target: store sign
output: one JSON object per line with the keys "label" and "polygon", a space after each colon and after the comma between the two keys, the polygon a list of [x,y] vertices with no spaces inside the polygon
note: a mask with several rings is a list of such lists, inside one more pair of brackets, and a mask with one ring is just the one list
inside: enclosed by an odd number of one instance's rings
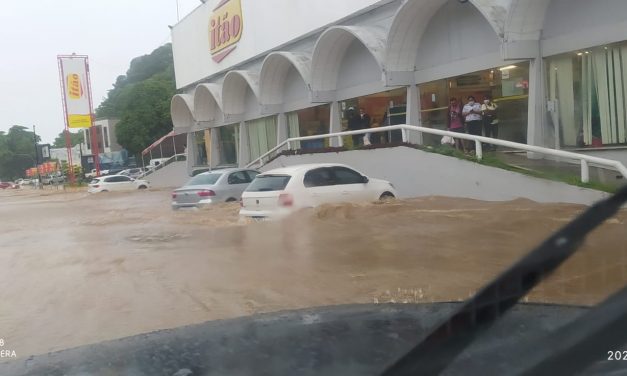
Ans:
{"label": "store sign", "polygon": [[225,57],[235,49],[242,36],[243,28],[243,22],[241,0],[222,0],[213,11],[210,21],[209,28],[210,51],[213,59],[216,63],[220,63]]}
{"label": "store sign", "polygon": [[64,56],[59,58],[60,73],[62,76],[62,94],[64,98],[64,103],[67,116],[67,123],[69,128],[89,128],[91,125],[91,105],[87,90],[87,86],[88,82],[87,77],[88,74],[87,61],[85,57]]}

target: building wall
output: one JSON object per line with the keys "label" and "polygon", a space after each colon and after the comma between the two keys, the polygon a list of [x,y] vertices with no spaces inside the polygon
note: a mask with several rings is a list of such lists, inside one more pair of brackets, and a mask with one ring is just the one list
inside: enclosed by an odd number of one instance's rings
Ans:
{"label": "building wall", "polygon": [[[354,2],[352,10],[348,1],[332,5],[328,15],[319,15],[317,7],[309,13],[302,8],[306,2],[292,0],[271,17],[288,10],[298,16],[277,24],[284,30],[302,30],[302,25],[297,25],[302,14],[307,14],[306,25],[317,24],[305,32],[274,37],[274,25],[265,33],[254,33],[260,21],[269,22],[266,9],[253,14],[250,9],[268,4],[252,5],[251,0],[243,0],[245,20],[252,23],[233,54],[217,66],[211,61],[206,49],[206,24],[216,0],[210,0],[174,28],[173,35],[178,87],[184,87],[185,92],[193,95],[193,81],[220,83],[229,69],[247,70],[258,74],[269,51],[305,52],[312,54],[319,37],[330,27],[353,25],[363,29],[383,28],[387,33],[410,4],[443,4],[426,23],[427,27],[418,48],[414,66],[402,75],[402,85],[411,85],[521,62],[530,62],[527,141],[532,144],[549,145],[551,136],[546,128],[546,89],[544,85],[546,67],[540,57],[617,40],[627,40],[625,15],[627,11],[627,2],[620,0],[546,0],[547,9],[532,0],[472,0],[463,4],[455,0],[437,2],[428,0]],[[355,38],[348,47],[340,64],[336,90],[320,89],[321,96],[316,98],[316,104],[348,99],[388,90],[393,85],[388,79],[385,63],[382,70],[370,51]],[[250,120],[281,111],[292,111],[312,106],[310,90],[292,67],[286,80],[284,102],[261,114],[251,90],[247,92],[244,120]],[[526,17],[529,22],[544,18],[544,30],[536,31],[541,40],[515,40],[516,35],[507,33],[509,23],[517,17],[506,12],[533,8]],[[400,46],[389,39],[382,42],[386,53]],[[190,129],[197,130],[208,126],[190,120]],[[251,54],[251,41],[255,42],[254,50],[257,54]],[[222,126],[219,121],[210,126]],[[508,10],[509,3],[517,5]],[[324,5],[322,0],[315,5]]]}
{"label": "building wall", "polygon": [[626,40],[627,36],[626,30],[627,26],[627,2],[622,0],[552,0],[547,9],[542,33],[544,56],[552,55],[614,42]]}

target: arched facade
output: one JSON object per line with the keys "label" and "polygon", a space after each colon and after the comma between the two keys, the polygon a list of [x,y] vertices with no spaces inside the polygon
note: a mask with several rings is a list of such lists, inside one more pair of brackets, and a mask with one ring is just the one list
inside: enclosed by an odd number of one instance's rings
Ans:
{"label": "arched facade", "polygon": [[195,126],[196,122],[194,115],[194,99],[192,95],[186,94],[177,94],[172,98],[171,105],[171,114],[174,130],[178,134],[188,132]]}
{"label": "arched facade", "polygon": [[[259,101],[263,108],[264,113],[280,112],[284,103],[293,101],[294,90],[286,90],[286,85],[297,86],[302,86],[301,90],[303,95],[296,94],[297,97],[305,97],[309,99],[311,76],[310,68],[311,66],[311,59],[310,54],[286,52],[271,52],[264,60],[259,77]],[[294,76],[298,76],[301,82],[291,83],[290,80],[294,80]]]}
{"label": "arched facade", "polygon": [[248,71],[242,71],[237,70],[229,71],[225,76],[222,88],[223,111],[226,116],[234,116],[239,115],[243,116],[247,109],[247,103],[253,100],[259,103],[259,78],[257,73]]}
{"label": "arched facade", "polygon": [[348,48],[356,41],[367,49],[376,62],[380,70],[382,70],[385,51],[385,30],[376,27],[356,26],[336,26],[328,29],[320,36],[316,43],[313,51],[311,71],[311,80],[312,98],[314,102],[326,102],[335,99],[334,92],[337,88],[340,70]]}
{"label": "arched facade", "polygon": [[194,104],[196,119],[199,122],[205,122],[214,125],[223,121],[222,100],[222,86],[217,84],[201,84],[196,87],[194,95]]}
{"label": "arched facade", "polygon": [[[447,105],[448,97],[472,94],[496,96],[501,102],[505,118],[503,130],[511,119],[528,125],[527,136],[520,129],[513,140],[552,147],[551,129],[547,128],[551,115],[546,101],[558,96],[556,86],[551,93],[551,75],[546,64],[556,65],[551,56],[587,47],[625,40],[624,30],[627,24],[621,17],[627,10],[627,3],[616,0],[471,0],[464,3],[454,0],[396,0],[382,4],[371,4],[323,27],[246,60],[225,64],[211,76],[201,78],[196,82],[211,82],[185,88],[186,93],[175,96],[172,101],[172,118],[176,132],[227,126],[239,127],[237,132],[240,164],[257,154],[252,152],[248,158],[241,158],[252,136],[247,132],[263,122],[268,140],[275,137],[269,130],[275,123],[277,143],[288,137],[346,130],[346,109],[362,105],[365,97],[373,103],[370,108],[382,113],[385,106],[407,106],[405,122],[433,126],[432,118]],[[387,121],[384,116],[378,115],[377,124]]]}
{"label": "arched facade", "polygon": [[[427,29],[437,12],[450,1],[448,0],[416,0],[406,2],[398,9],[388,33],[386,42],[385,69],[385,77],[387,85],[408,85],[414,83],[414,77],[413,73],[416,69],[419,48]],[[461,4],[455,1],[459,6],[474,7],[484,17],[486,22],[491,26],[496,36],[500,38],[503,33],[504,25],[507,14],[507,0],[476,0]]]}

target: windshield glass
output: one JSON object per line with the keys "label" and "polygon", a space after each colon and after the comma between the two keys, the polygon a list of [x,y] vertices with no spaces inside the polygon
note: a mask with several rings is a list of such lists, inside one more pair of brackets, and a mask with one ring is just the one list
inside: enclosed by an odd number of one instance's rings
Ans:
{"label": "windshield glass", "polygon": [[[583,359],[599,362],[590,366],[625,368],[612,375],[627,375],[627,304],[616,304],[616,316],[605,314],[598,306],[627,286],[627,204],[589,233],[589,220],[577,220],[584,212],[618,202],[627,183],[627,0],[150,0],[0,1],[0,18],[5,31],[0,78],[0,183],[0,197],[0,376],[77,375],[101,376],[395,375],[384,371],[424,339],[419,366],[400,375],[588,375]],[[552,354],[579,370],[519,370]],[[442,362],[445,344],[458,351],[446,361],[457,364],[439,373],[427,364]],[[577,323],[583,313],[598,318],[596,330]],[[545,339],[565,327],[574,332],[552,341]],[[625,328],[605,328],[625,316]],[[591,341],[595,331],[609,334],[601,341]],[[576,219],[574,232],[558,232]],[[464,343],[450,343],[461,332]],[[529,263],[514,264],[533,253]]]}
{"label": "windshield glass", "polygon": [[286,175],[257,175],[253,181],[246,190],[248,192],[255,192],[278,191],[283,190],[287,185],[291,178],[290,176]]}
{"label": "windshield glass", "polygon": [[211,173],[207,174],[201,174],[196,176],[189,180],[186,184],[187,186],[206,185],[211,185],[215,184],[222,175],[223,174],[214,173]]}

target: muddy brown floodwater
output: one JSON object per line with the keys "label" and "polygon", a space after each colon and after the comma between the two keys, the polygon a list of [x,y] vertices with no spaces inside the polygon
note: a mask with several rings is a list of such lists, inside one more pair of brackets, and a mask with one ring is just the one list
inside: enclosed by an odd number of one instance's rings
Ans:
{"label": "muddy brown floodwater", "polygon": [[[580,205],[540,204],[524,200],[497,203],[462,199],[430,197],[382,204],[336,205],[300,213],[280,223],[238,224],[238,205],[220,205],[208,210],[172,212],[169,207],[169,191],[158,191],[89,195],[83,192],[25,191],[0,191],[0,338],[21,357],[162,329],[261,312],[350,303],[398,303],[460,300],[465,298],[584,209]],[[627,282],[627,212],[623,211],[590,236],[579,253],[526,298],[532,301],[577,304],[594,304]]]}

